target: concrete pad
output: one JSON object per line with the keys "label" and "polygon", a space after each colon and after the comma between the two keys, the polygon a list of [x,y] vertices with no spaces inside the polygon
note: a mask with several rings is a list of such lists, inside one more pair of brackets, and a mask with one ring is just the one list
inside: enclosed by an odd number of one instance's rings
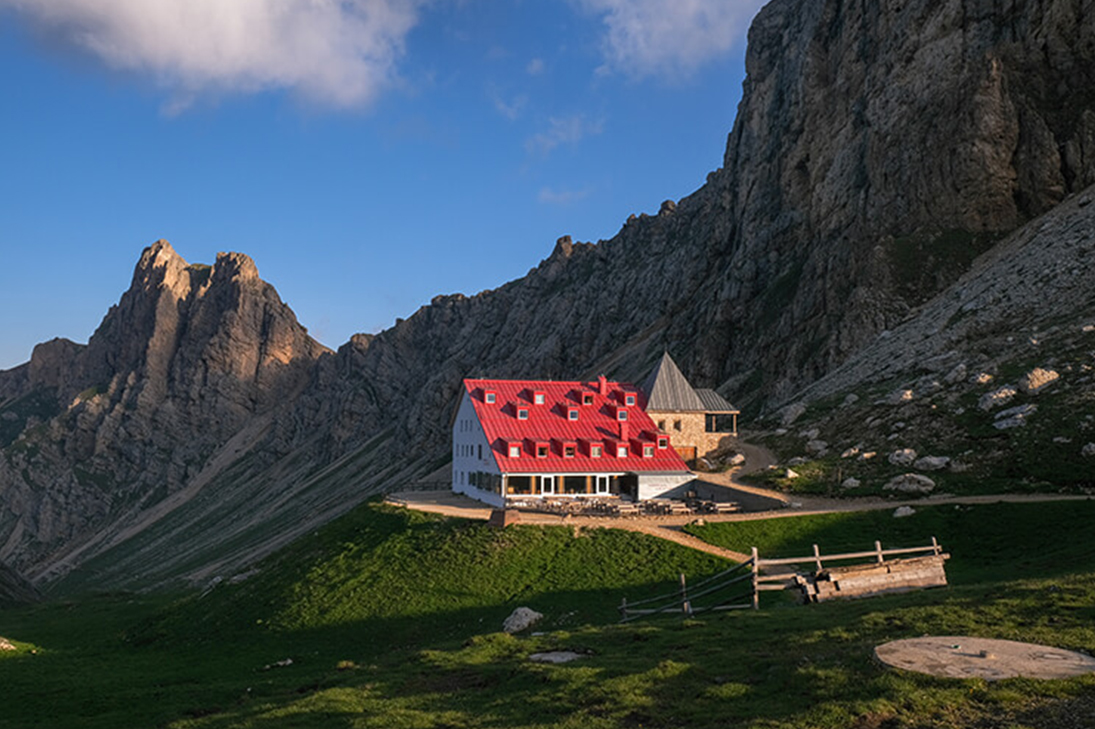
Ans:
{"label": "concrete pad", "polygon": [[991,681],[1019,677],[1046,679],[1068,678],[1095,672],[1095,658],[1084,654],[1035,644],[962,636],[939,636],[898,640],[878,646],[875,650],[876,658],[889,666],[936,676],[961,679],[978,678]]}

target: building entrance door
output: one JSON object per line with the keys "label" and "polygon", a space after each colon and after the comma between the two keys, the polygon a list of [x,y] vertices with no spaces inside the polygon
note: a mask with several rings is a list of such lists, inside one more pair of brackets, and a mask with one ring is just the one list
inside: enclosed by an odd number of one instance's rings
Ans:
{"label": "building entrance door", "polygon": [[543,476],[541,482],[542,490],[542,494],[547,495],[553,495],[555,492],[555,480],[553,476]]}
{"label": "building entrance door", "polygon": [[600,495],[609,493],[609,477],[607,476],[598,475],[596,477],[595,492]]}

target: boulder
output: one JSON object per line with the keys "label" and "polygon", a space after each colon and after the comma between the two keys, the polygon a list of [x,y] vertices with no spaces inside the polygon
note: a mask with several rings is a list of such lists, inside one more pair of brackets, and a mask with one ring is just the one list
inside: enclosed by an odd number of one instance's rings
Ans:
{"label": "boulder", "polygon": [[791,457],[787,462],[789,466],[799,466],[809,462],[809,459],[801,456]]}
{"label": "boulder", "polygon": [[951,369],[944,379],[947,384],[956,384],[966,379],[967,375],[967,368],[964,363],[960,363]]}
{"label": "boulder", "polygon": [[996,419],[993,424],[995,428],[1001,430],[1025,426],[1028,417],[1037,411],[1037,405],[1027,404],[1002,411],[996,415]]}
{"label": "boulder", "polygon": [[744,455],[740,453],[734,455],[726,461],[727,464],[734,467],[743,465],[746,459]]}
{"label": "boulder", "polygon": [[846,459],[858,455],[860,451],[859,447],[850,447],[841,453],[841,459]]}
{"label": "boulder", "polygon": [[913,449],[907,448],[896,450],[889,454],[888,459],[890,464],[901,466],[910,466],[916,461],[918,453]]}
{"label": "boulder", "polygon": [[841,489],[853,489],[857,488],[861,486],[861,481],[853,477],[846,478],[841,484]]}
{"label": "boulder", "polygon": [[806,405],[802,402],[797,402],[787,406],[781,410],[781,423],[784,427],[789,426],[793,423],[806,412]]}
{"label": "boulder", "polygon": [[1010,402],[1017,393],[1016,387],[1009,385],[1005,385],[995,390],[982,395],[978,402],[978,407],[985,412],[994,409]]}
{"label": "boulder", "polygon": [[0,651],[13,651],[17,650],[16,646],[6,639],[0,636]]}
{"label": "boulder", "polygon": [[871,451],[864,451],[859,454],[857,460],[864,461],[869,461],[877,456],[877,452]]}
{"label": "boulder", "polygon": [[518,633],[536,624],[544,617],[543,614],[526,607],[522,606],[515,609],[505,620],[503,624],[503,632],[511,634]]}
{"label": "boulder", "polygon": [[790,468],[786,469],[784,477],[791,480],[799,478],[799,474]]}
{"label": "boulder", "polygon": [[985,372],[981,372],[971,377],[969,381],[972,384],[985,385],[992,381],[993,375]]}
{"label": "boulder", "polygon": [[1018,384],[1019,390],[1027,394],[1038,394],[1058,381],[1060,374],[1051,369],[1035,368],[1022,377]]}
{"label": "boulder", "polygon": [[886,403],[892,405],[898,405],[910,402],[913,400],[914,392],[910,389],[899,389],[889,394],[886,398]]}
{"label": "boulder", "polygon": [[917,459],[913,464],[913,467],[922,471],[935,471],[944,469],[950,464],[951,458],[944,456],[925,456]]}
{"label": "boulder", "polygon": [[855,404],[860,400],[859,396],[853,393],[849,393],[844,399],[841,407],[849,407]]}
{"label": "boulder", "polygon": [[1082,449],[1081,454],[1085,457],[1095,457],[1095,443],[1087,443]]}
{"label": "boulder", "polygon": [[893,513],[893,518],[902,518],[914,515],[917,512],[912,507],[908,506],[901,506],[896,509]]}
{"label": "boulder", "polygon": [[814,440],[819,438],[820,432],[818,428],[813,428],[800,432],[799,436],[809,441]]}
{"label": "boulder", "polygon": [[822,440],[813,439],[807,442],[805,447],[808,453],[815,456],[820,457],[824,455],[828,452],[828,443]]}
{"label": "boulder", "polygon": [[910,493],[927,494],[934,490],[935,486],[935,482],[931,479],[919,474],[907,473],[893,478],[883,486],[884,490],[898,491],[904,493]]}

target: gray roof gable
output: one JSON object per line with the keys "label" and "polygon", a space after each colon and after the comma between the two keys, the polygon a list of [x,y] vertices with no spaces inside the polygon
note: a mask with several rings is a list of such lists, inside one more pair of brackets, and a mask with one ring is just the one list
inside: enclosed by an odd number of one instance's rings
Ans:
{"label": "gray roof gable", "polygon": [[740,411],[715,391],[710,389],[696,389],[696,394],[702,402],[706,411],[710,413],[735,413]]}
{"label": "gray roof gable", "polygon": [[661,411],[705,411],[705,405],[688,382],[668,353],[666,352],[641,387],[647,398],[646,410]]}

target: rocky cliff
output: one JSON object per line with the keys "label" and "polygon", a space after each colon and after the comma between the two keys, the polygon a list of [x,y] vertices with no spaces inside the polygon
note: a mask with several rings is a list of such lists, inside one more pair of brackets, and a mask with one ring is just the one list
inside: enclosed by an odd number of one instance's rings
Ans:
{"label": "rocky cliff", "polygon": [[585,245],[562,237],[548,257],[522,279],[474,296],[443,296],[377,337],[360,336],[324,357],[244,256],[224,254],[211,269],[189,266],[162,242],[145,252],[129,290],[85,348],[59,340],[42,346],[28,365],[0,375],[0,432],[8,441],[0,466],[0,556],[45,582],[80,567],[68,584],[128,584],[182,574],[196,580],[231,571],[377,490],[395,487],[445,464],[448,452],[448,418],[464,376],[640,378],[666,347],[694,381],[754,407],[785,400],[918,311],[1009,233],[1095,181],[1095,7],[1087,0],[1012,1],[960,0],[773,0],[756,18],[750,36],[744,93],[722,165],[696,193],[627,221],[613,239]]}

